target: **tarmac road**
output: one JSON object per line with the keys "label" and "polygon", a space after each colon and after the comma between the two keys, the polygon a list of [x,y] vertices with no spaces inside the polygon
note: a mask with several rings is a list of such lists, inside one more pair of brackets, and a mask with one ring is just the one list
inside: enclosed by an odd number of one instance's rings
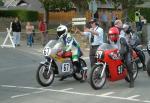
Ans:
{"label": "tarmac road", "polygon": [[[41,54],[42,46],[41,49],[37,46],[36,45],[31,48],[26,47],[25,45],[21,45],[21,46],[14,49],[15,48],[0,48],[0,99],[0,103],[78,103],[131,103],[150,103],[150,91],[149,93],[150,87],[150,79],[147,75],[146,72],[140,71],[138,76],[135,82],[135,87],[133,88],[128,88],[128,83],[123,80],[115,82],[107,82],[104,87],[100,90],[93,90],[87,80],[85,83],[81,83],[77,81],[72,78],[68,78],[63,81],[58,81],[58,78],[56,78],[51,86],[45,88],[41,86],[37,83],[35,75],[36,75],[36,72],[39,62],[43,60],[44,59]],[[89,59],[85,57],[87,64],[89,64]]]}

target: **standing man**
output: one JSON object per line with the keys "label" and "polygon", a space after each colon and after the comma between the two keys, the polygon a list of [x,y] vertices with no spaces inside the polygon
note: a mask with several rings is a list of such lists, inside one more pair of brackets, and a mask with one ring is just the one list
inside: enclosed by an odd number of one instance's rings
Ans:
{"label": "standing man", "polygon": [[121,20],[119,19],[117,20],[115,20],[114,25],[117,29],[118,27],[119,32],[119,36],[122,37],[126,38],[125,37],[125,32],[123,30],[123,24]]}
{"label": "standing man", "polygon": [[20,36],[21,28],[21,24],[17,16],[14,21],[12,23],[12,29],[13,35],[13,39],[15,46],[20,46]]}
{"label": "standing man", "polygon": [[32,22],[27,22],[26,28],[27,40],[27,45],[28,47],[32,47],[33,39],[33,34],[34,26],[30,23]]}
{"label": "standing man", "polygon": [[136,27],[137,31],[141,31],[141,19],[140,10],[137,10],[135,13],[135,19]]}
{"label": "standing man", "polygon": [[46,29],[47,31],[46,23],[42,20],[41,22],[40,20],[39,27],[38,25],[39,30],[41,33],[41,38],[42,44],[44,47],[47,42],[47,33]]}
{"label": "standing man", "polygon": [[87,27],[84,28],[84,32],[82,32],[78,29],[76,30],[80,32],[80,34],[82,34],[89,37],[90,47],[90,51],[89,58],[90,56],[91,68],[93,66],[96,61],[95,55],[98,47],[103,43],[103,37],[104,33],[102,28],[98,26],[97,21],[96,19],[91,19],[91,21],[89,22],[91,26],[91,28],[87,28]]}

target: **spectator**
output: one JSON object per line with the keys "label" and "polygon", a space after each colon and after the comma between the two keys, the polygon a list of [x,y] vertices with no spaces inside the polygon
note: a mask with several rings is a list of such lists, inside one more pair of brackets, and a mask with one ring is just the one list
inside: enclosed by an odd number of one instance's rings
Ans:
{"label": "spectator", "polygon": [[114,24],[115,28],[116,26],[119,30],[120,33],[123,25],[122,21],[118,19],[119,20],[115,20]]}
{"label": "spectator", "polygon": [[89,58],[90,56],[91,68],[94,64],[95,63],[96,63],[95,55],[96,51],[100,44],[101,45],[103,42],[103,38],[104,32],[103,34],[103,29],[97,25],[97,20],[95,19],[91,19],[90,23],[91,27],[91,28],[84,27],[86,28],[84,28],[84,32],[81,32],[78,28],[77,31],[79,31],[80,34],[84,35],[89,37],[90,47],[90,51]]}
{"label": "spectator", "polygon": [[140,10],[137,10],[135,13],[135,19],[136,27],[137,31],[141,31],[141,19]]}
{"label": "spectator", "polygon": [[123,30],[123,24],[121,20],[119,19],[114,22],[114,26],[118,28],[120,36],[119,34],[119,37],[124,37],[125,39],[125,32]]}
{"label": "spectator", "polygon": [[43,20],[39,22],[39,27],[38,25],[39,30],[41,33],[41,38],[42,44],[44,47],[47,42],[47,30],[46,32],[47,29],[46,24]]}
{"label": "spectator", "polygon": [[141,31],[143,27],[143,25],[147,23],[147,20],[143,17],[145,16],[141,16]]}
{"label": "spectator", "polygon": [[13,41],[15,45],[16,46],[20,46],[20,38],[21,28],[21,24],[17,16],[14,21],[12,23],[12,27],[13,37]]}
{"label": "spectator", "polygon": [[34,26],[29,22],[28,21],[26,27],[27,41],[27,46],[30,47],[32,46],[33,40],[33,34]]}
{"label": "spectator", "polygon": [[103,11],[101,16],[100,17],[100,21],[102,25],[102,27],[105,33],[106,32],[108,31],[108,17],[106,13],[106,11]]}
{"label": "spectator", "polygon": [[111,26],[112,28],[114,26],[114,22],[117,20],[117,16],[116,16],[115,12],[112,11],[111,16]]}

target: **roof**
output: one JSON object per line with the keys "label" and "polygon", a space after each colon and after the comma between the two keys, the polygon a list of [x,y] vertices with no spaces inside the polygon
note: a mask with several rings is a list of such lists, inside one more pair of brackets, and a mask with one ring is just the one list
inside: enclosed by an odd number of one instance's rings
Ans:
{"label": "roof", "polygon": [[[10,9],[8,10],[12,9],[10,10],[15,9],[24,9],[37,11],[42,12],[44,12],[44,8],[43,10],[42,5],[39,1],[40,0],[3,0],[4,4],[3,8],[2,6],[1,9],[6,9],[6,10]],[[24,1],[24,2],[28,3],[28,5],[24,5],[18,6],[17,5],[20,1]]]}

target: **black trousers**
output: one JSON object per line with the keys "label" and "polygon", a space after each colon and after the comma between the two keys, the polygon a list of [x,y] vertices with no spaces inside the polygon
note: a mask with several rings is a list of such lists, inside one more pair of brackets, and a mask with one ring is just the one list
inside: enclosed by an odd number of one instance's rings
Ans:
{"label": "black trousers", "polygon": [[90,51],[89,55],[90,59],[91,67],[96,63],[96,55],[97,47],[98,49],[99,45],[93,45],[95,46],[90,46]]}
{"label": "black trousers", "polygon": [[133,65],[131,57],[132,59],[131,54],[131,52],[127,52],[129,53],[124,54],[123,61],[126,66],[127,66],[127,70],[130,78],[130,83],[133,83],[134,82],[133,75]]}

